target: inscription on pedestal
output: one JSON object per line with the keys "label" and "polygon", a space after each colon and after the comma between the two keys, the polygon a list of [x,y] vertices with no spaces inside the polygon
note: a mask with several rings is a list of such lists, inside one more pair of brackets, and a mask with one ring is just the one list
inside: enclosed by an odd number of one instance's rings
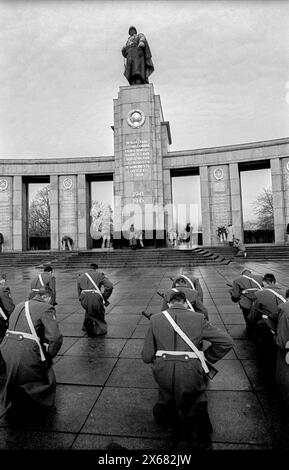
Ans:
{"label": "inscription on pedestal", "polygon": [[151,155],[149,143],[147,140],[141,139],[136,139],[127,141],[124,150],[124,163],[125,169],[129,176],[130,177],[142,179],[142,178],[150,176],[151,162]]}

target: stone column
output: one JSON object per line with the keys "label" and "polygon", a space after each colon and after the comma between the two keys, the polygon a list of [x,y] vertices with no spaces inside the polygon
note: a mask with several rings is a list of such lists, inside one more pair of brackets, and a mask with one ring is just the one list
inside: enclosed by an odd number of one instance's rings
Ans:
{"label": "stone column", "polygon": [[[131,223],[133,223],[136,229],[146,229],[146,238],[151,238],[153,229],[159,229],[157,236],[163,234],[163,189],[161,124],[163,117],[159,97],[154,94],[153,84],[140,85],[121,87],[119,92],[118,99],[114,101],[114,145],[115,155],[114,192],[115,200],[114,205],[116,216],[114,220],[115,237],[119,237],[120,229],[126,237]],[[122,212],[123,217],[119,218]]]}
{"label": "stone column", "polygon": [[278,157],[270,160],[271,170],[272,186],[273,200],[274,222],[275,244],[283,244],[285,235],[285,213],[283,189],[281,161]]}
{"label": "stone column", "polygon": [[239,169],[237,163],[230,163],[229,166],[230,183],[231,205],[231,212],[232,216],[231,221],[233,226],[234,232],[235,237],[243,241],[244,236],[243,235],[243,228],[242,207],[241,190]]}
{"label": "stone column", "polygon": [[58,181],[59,177],[56,175],[52,175],[54,176],[50,176],[50,189],[49,193],[50,213],[50,228],[51,246],[51,250],[60,250],[59,225],[59,192]]}
{"label": "stone column", "polygon": [[87,198],[87,185],[86,178],[85,174],[77,174],[77,208],[78,230],[78,250],[87,250],[87,219],[88,215]]}
{"label": "stone column", "polygon": [[281,160],[281,164],[283,179],[284,197],[283,202],[284,200],[284,215],[285,219],[284,234],[285,240],[288,244],[289,241],[286,233],[286,229],[287,225],[289,222],[289,158],[287,157],[288,158],[284,158]]}
{"label": "stone column", "polygon": [[73,249],[77,248],[78,244],[78,233],[77,210],[77,196],[76,179],[76,175],[70,175],[66,176],[59,176],[59,215],[60,213],[59,222],[59,234],[60,242],[64,235],[71,237],[73,241]]}
{"label": "stone column", "polygon": [[202,233],[203,245],[211,246],[211,224],[210,205],[209,182],[208,166],[200,166],[200,178],[201,200],[202,222]]}
{"label": "stone column", "polygon": [[2,246],[3,251],[11,251],[13,247],[13,240],[12,233],[13,223],[12,225],[13,217],[13,211],[12,200],[13,190],[12,181],[12,177],[6,177],[4,178],[0,178],[0,231],[4,237],[4,242]]}
{"label": "stone column", "polygon": [[22,251],[23,247],[23,208],[24,198],[22,180],[22,176],[14,176],[13,179],[13,251]]}
{"label": "stone column", "polygon": [[220,243],[217,232],[217,228],[226,225],[230,222],[231,217],[230,188],[229,165],[217,165],[215,166],[210,166],[208,170],[209,192],[210,217],[211,235],[210,233],[212,247]]}

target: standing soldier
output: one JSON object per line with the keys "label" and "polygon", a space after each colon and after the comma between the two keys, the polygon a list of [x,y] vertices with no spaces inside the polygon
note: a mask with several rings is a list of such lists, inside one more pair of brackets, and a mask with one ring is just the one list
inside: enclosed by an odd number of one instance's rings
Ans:
{"label": "standing soldier", "polygon": [[55,278],[52,274],[54,269],[50,266],[45,266],[43,272],[43,273],[38,274],[31,282],[31,291],[29,295],[29,299],[32,299],[37,293],[41,287],[49,287],[52,291],[51,299],[51,303],[53,306],[57,305],[56,298],[56,282]]}
{"label": "standing soldier", "polygon": [[8,326],[8,320],[10,315],[14,309],[15,307],[14,303],[10,294],[10,288],[7,286],[5,286],[6,282],[6,275],[2,274],[0,281],[0,343],[5,334],[6,330]]}
{"label": "standing soldier", "polygon": [[83,330],[90,336],[105,335],[107,332],[107,324],[105,320],[105,306],[109,305],[108,301],[113,289],[113,284],[105,276],[103,272],[98,271],[98,265],[92,263],[89,270],[79,276],[77,280],[77,285],[79,301],[86,312],[83,326]]}
{"label": "standing soldier", "polygon": [[184,279],[187,287],[197,291],[198,294],[201,301],[203,302],[203,291],[198,278],[196,277],[191,277],[191,278],[185,275],[182,274],[177,277],[178,278],[173,279],[171,278],[172,282],[173,280],[172,287],[173,288],[177,287],[176,286],[176,280],[180,278],[180,277]]}
{"label": "standing soldier", "polygon": [[[142,358],[145,363],[151,363],[154,377],[159,387],[159,400],[152,410],[158,424],[172,424],[176,429],[180,446],[197,444],[210,445],[210,434],[213,432],[207,409],[207,398],[206,394],[208,369],[206,361],[214,363],[223,357],[233,346],[232,340],[227,333],[220,330],[205,319],[203,314],[197,313],[192,314],[187,308],[185,293],[176,291],[171,297],[168,310],[157,314],[152,315],[142,351]],[[212,343],[204,353],[198,350],[203,339]]]}
{"label": "standing soldier", "polygon": [[162,310],[167,310],[170,299],[174,292],[180,291],[185,294],[187,303],[189,308],[194,311],[203,313],[206,319],[208,320],[208,311],[203,304],[199,297],[197,290],[188,287],[186,281],[182,276],[174,281],[175,287],[169,290],[164,294],[163,299]]}
{"label": "standing soldier", "polygon": [[261,290],[263,285],[263,277],[259,275],[253,275],[249,269],[244,269],[239,277],[233,281],[233,285],[230,291],[232,302],[238,302],[246,323],[248,333],[251,334],[252,330],[248,321],[248,316],[250,312],[253,302],[256,298],[255,293],[257,290]]}
{"label": "standing soldier", "polygon": [[55,309],[51,304],[52,290],[48,287],[41,287],[33,299],[28,301],[19,303],[15,308],[9,319],[9,325],[0,347],[0,351],[6,364],[7,377],[3,395],[5,409],[14,405],[16,411],[26,410],[26,405],[42,405],[50,407],[54,405],[56,386],[55,376],[52,366],[52,360],[60,349],[62,342],[62,335],[59,330],[55,314]]}

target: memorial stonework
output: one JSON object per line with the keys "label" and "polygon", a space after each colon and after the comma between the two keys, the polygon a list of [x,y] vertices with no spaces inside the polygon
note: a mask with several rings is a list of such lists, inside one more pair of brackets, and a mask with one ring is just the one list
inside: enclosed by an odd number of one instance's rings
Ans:
{"label": "memorial stonework", "polygon": [[[114,130],[115,164],[114,182],[115,186],[115,211],[114,224],[115,236],[120,236],[120,232],[124,233],[129,230],[130,223],[134,223],[136,229],[152,231],[155,226],[151,217],[152,210],[146,210],[157,206],[161,209],[157,213],[158,227],[163,228],[163,183],[162,158],[161,122],[164,122],[159,97],[154,94],[153,84],[129,87],[121,87],[118,98],[114,103]],[[132,209],[135,215],[130,216]]]}
{"label": "memorial stonework", "polygon": [[64,235],[70,236],[74,243],[74,249],[83,250],[93,247],[90,235],[90,187],[91,181],[112,180],[114,197],[113,218],[113,239],[124,242],[132,223],[139,233],[145,229],[145,240],[154,238],[162,241],[164,247],[167,240],[167,233],[174,225],[172,209],[172,177],[176,174],[197,174],[200,179],[200,209],[202,216],[202,243],[206,246],[213,246],[219,243],[217,228],[232,223],[235,236],[243,240],[242,202],[241,195],[240,168],[248,163],[271,169],[274,217],[275,244],[283,244],[286,240],[286,226],[289,221],[289,138],[211,148],[170,151],[171,136],[169,123],[164,120],[160,96],[155,94],[153,84],[147,81],[120,87],[117,97],[114,101],[114,155],[105,157],[54,158],[45,161],[38,159],[0,161],[0,231],[4,236],[4,251],[19,251],[28,249],[28,217],[27,190],[29,182],[34,182],[40,177],[50,183],[49,201],[50,205],[50,250],[61,250],[61,240]]}

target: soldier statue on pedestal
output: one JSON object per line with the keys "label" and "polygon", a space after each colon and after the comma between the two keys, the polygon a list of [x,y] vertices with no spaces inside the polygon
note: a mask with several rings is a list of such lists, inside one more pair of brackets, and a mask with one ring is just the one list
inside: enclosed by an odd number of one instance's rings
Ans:
{"label": "soldier statue on pedestal", "polygon": [[148,82],[148,78],[154,70],[154,67],[151,58],[151,54],[149,46],[144,34],[141,33],[137,34],[137,29],[132,25],[129,29],[129,37],[126,44],[122,49],[122,55],[126,58],[125,65],[125,69],[124,74],[128,81],[130,85],[146,84],[150,82]]}

